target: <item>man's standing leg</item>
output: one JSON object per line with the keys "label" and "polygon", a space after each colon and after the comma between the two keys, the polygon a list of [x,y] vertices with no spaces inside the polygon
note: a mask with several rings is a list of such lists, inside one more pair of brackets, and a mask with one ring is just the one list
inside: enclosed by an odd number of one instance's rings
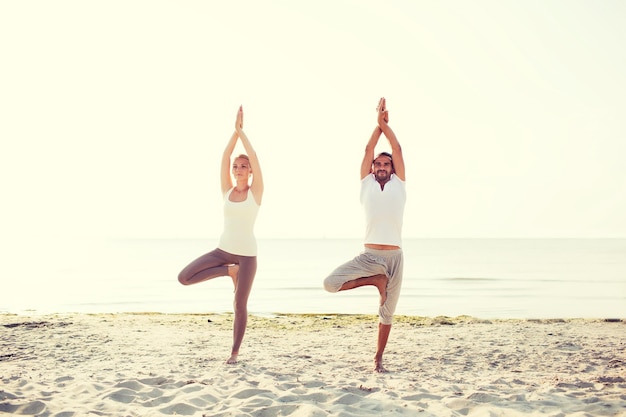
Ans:
{"label": "man's standing leg", "polygon": [[386,266],[389,276],[386,290],[387,294],[386,301],[380,306],[379,313],[380,318],[377,343],[377,349],[375,357],[375,372],[387,372],[383,365],[383,354],[390,334],[393,318],[399,298],[403,274],[403,255],[401,249],[393,253],[389,253],[386,257]]}
{"label": "man's standing leg", "polygon": [[379,323],[378,330],[377,349],[374,361],[375,361],[375,371],[381,373],[387,372],[383,365],[383,354],[388,340],[392,325]]}

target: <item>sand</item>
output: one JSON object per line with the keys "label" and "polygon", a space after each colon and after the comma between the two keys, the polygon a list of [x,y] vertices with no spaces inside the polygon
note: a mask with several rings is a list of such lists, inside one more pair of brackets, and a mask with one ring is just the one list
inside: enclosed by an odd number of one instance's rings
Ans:
{"label": "sand", "polygon": [[232,334],[232,315],[99,314],[27,315],[0,315],[0,414],[50,416],[152,416],[175,415],[204,416],[584,416],[626,416],[626,320],[567,319],[563,320],[483,320],[467,317],[446,318],[396,317],[385,357],[388,374],[372,373],[377,320],[375,316],[331,315],[279,315],[271,317],[251,317],[237,365],[226,365]]}

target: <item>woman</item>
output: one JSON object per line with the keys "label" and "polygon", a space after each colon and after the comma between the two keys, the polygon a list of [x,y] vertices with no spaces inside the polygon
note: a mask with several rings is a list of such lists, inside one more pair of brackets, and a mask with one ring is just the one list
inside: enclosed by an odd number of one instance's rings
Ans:
{"label": "woman", "polygon": [[[180,272],[178,279],[184,285],[191,285],[222,276],[230,276],[234,285],[234,319],[232,354],[226,363],[235,365],[247,324],[247,303],[257,268],[257,248],[253,228],[262,199],[264,189],[261,169],[255,152],[243,129],[243,110],[241,105],[236,116],[235,130],[224,151],[221,164],[221,187],[224,200],[224,229],[217,248],[193,261]],[[248,155],[240,155],[233,160],[231,173],[235,181],[234,185],[230,174],[231,158],[238,138]]]}

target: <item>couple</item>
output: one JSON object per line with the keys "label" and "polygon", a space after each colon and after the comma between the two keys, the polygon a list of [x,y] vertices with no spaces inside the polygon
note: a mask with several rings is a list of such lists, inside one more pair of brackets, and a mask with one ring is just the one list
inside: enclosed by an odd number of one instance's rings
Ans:
{"label": "couple", "polygon": [[[383,365],[383,354],[390,333],[394,311],[398,302],[403,272],[403,256],[401,248],[401,233],[406,196],[405,189],[405,169],[401,147],[394,133],[388,124],[389,119],[385,99],[381,97],[377,109],[377,124],[366,146],[360,170],[361,186],[360,199],[365,211],[366,227],[364,252],[336,269],[324,280],[324,288],[331,293],[366,286],[375,286],[380,295],[377,349],[374,360],[376,372],[385,372]],[[235,287],[233,345],[227,364],[235,364],[247,325],[247,303],[256,271],[256,242],[253,230],[263,193],[263,180],[258,158],[249,140],[243,130],[243,109],[239,107],[234,131],[224,151],[221,166],[221,186],[224,199],[224,229],[217,248],[193,261],[180,272],[178,279],[184,285],[191,285],[221,276],[230,276]],[[374,152],[381,134],[385,135],[391,147],[392,153],[383,152],[376,156]],[[230,160],[238,138],[248,154],[235,157],[229,174]],[[236,181],[233,185],[230,173]]]}

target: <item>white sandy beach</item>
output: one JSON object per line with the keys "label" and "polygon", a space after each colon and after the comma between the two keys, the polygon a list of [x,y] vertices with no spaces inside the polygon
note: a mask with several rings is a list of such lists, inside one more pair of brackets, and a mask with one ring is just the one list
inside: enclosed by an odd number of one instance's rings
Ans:
{"label": "white sandy beach", "polygon": [[77,314],[34,316],[0,315],[0,414],[68,417],[73,416],[152,416],[173,415],[218,416],[626,416],[626,324],[624,320],[482,320],[466,317],[444,318],[397,317],[386,352],[387,374],[372,373],[377,318],[373,316],[280,315],[275,317],[251,317],[238,365],[226,365],[232,336],[230,315],[101,314],[97,315]]}

